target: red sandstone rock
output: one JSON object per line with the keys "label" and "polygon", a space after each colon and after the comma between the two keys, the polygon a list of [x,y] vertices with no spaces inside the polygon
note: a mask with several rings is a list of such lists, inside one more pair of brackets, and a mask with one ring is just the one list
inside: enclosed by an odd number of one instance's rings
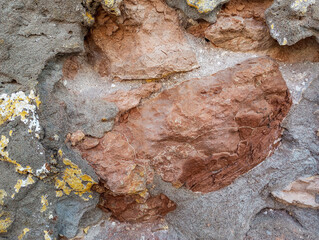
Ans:
{"label": "red sandstone rock", "polygon": [[147,83],[138,88],[128,91],[118,91],[104,98],[106,101],[113,102],[116,104],[119,109],[120,113],[123,113],[139,105],[142,99],[149,97],[152,93],[159,91],[161,87],[161,83]]}
{"label": "red sandstone rock", "polygon": [[79,146],[83,156],[93,167],[98,175],[106,181],[106,185],[115,194],[140,193],[145,187],[145,183],[152,181],[152,171],[150,167],[166,181],[178,185],[184,184],[188,188],[194,191],[208,192],[220,189],[232,183],[237,177],[246,172],[264,160],[272,152],[281,133],[280,123],[289,111],[291,101],[287,87],[275,62],[267,58],[256,58],[244,62],[234,67],[200,79],[192,79],[170,89],[164,91],[156,97],[147,101],[141,106],[131,111],[126,121],[118,124],[113,130],[104,136],[97,147],[87,150]]}
{"label": "red sandstone rock", "polygon": [[220,47],[235,51],[244,51],[259,50],[259,51],[267,49],[273,45],[274,43],[269,33],[268,27],[263,22],[250,18],[244,18],[237,16],[230,16],[226,17],[220,17],[216,23],[207,28],[205,32],[205,37],[211,41],[214,45]]}
{"label": "red sandstone rock", "polygon": [[172,73],[190,71],[198,66],[195,54],[188,43],[180,26],[176,12],[161,1],[155,0],[124,0],[123,7],[122,16],[116,18],[108,16],[106,12],[100,10],[96,17],[96,23],[91,30],[91,33],[88,38],[89,45],[94,46],[95,58],[94,62],[98,70],[101,75],[110,75],[117,79],[123,80],[138,79],[150,79],[159,78]]}

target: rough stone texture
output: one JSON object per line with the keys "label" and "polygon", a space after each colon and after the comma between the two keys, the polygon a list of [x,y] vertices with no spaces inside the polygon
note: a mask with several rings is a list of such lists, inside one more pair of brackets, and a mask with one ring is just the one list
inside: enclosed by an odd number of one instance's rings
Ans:
{"label": "rough stone texture", "polygon": [[91,26],[94,24],[95,20],[95,15],[99,7],[102,6],[103,10],[112,15],[119,16],[121,15],[121,11],[120,9],[122,1],[123,0],[82,0],[82,5],[84,6],[86,10],[85,14],[83,14],[83,17],[87,26]]}
{"label": "rough stone texture", "polygon": [[302,239],[307,240],[312,240],[314,239],[309,232],[305,231],[302,226],[288,211],[282,210],[265,209],[256,215],[256,216],[251,225],[251,230],[249,231],[244,239],[247,240],[263,239],[268,240],[274,239],[279,240],[291,239],[292,240]]}
{"label": "rough stone texture", "polygon": [[295,205],[301,207],[306,207],[318,209],[319,207],[319,176],[313,176],[311,177],[306,177],[300,178],[295,181],[291,183],[281,191],[275,191],[271,194],[279,201],[289,204]]}
{"label": "rough stone texture", "polygon": [[265,20],[264,11],[271,5],[272,1],[263,1],[261,4],[259,0],[246,1],[232,1],[226,4],[224,9],[221,11],[215,24],[209,25],[205,23],[196,23],[188,28],[189,32],[197,36],[206,38],[215,46],[234,51],[254,51],[262,54],[266,54],[281,61],[291,62],[310,61],[319,61],[319,45],[314,39],[310,38],[303,40],[292,46],[279,46],[277,42],[271,38],[270,32]]}
{"label": "rough stone texture", "polygon": [[[182,189],[174,189],[168,184],[157,179],[152,194],[162,192],[172,200],[177,203],[177,210],[167,215],[167,221],[177,230],[188,237],[184,239],[243,239],[247,231],[251,228],[250,223],[261,210],[266,208],[279,209],[284,209],[288,206],[281,204],[269,197],[271,192],[276,190],[280,190],[299,177],[308,175],[315,175],[318,170],[318,155],[319,157],[318,139],[316,132],[319,121],[317,113],[318,105],[319,74],[318,73],[310,79],[311,84],[304,90],[301,98],[288,115],[283,125],[286,130],[282,138],[282,143],[273,155],[250,171],[239,178],[231,185],[218,191],[210,193],[204,195],[191,193]],[[310,235],[309,238],[313,240],[318,239],[318,231],[319,227],[317,210],[309,210],[292,207],[288,207],[291,213],[303,227],[302,230]],[[256,227],[255,231],[263,236],[264,231]],[[313,65],[312,71],[316,71],[319,65]],[[290,67],[284,71],[295,71],[295,68]],[[256,239],[263,239],[261,236]],[[286,81],[290,81],[288,77]],[[278,228],[278,232],[282,231]]]}
{"label": "rough stone texture", "polygon": [[120,221],[127,222],[151,222],[160,219],[168,213],[176,209],[176,204],[163,194],[160,194],[156,196],[153,196],[145,200],[140,196],[128,195],[114,196],[110,194],[105,193],[101,195],[102,201],[100,204],[101,208],[112,212],[112,216]]}
{"label": "rough stone texture", "polygon": [[117,18],[113,18],[109,16],[103,11],[99,11],[96,17],[96,23],[91,30],[91,34],[88,38],[89,44],[93,51],[95,65],[101,75],[109,75],[116,79],[124,80],[141,79],[151,79],[163,77],[173,73],[180,72],[190,71],[198,66],[195,55],[188,43],[181,28],[178,24],[177,14],[162,2],[155,0],[143,0],[138,2],[131,0],[126,0],[122,3],[125,10],[121,16]]}
{"label": "rough stone texture", "polygon": [[314,35],[319,43],[319,35],[318,31],[319,21],[319,2],[314,0],[303,1],[301,0],[286,0],[282,1],[276,0],[270,8],[266,10],[266,15],[267,23],[269,27],[272,37],[276,39],[280,45],[290,45],[294,44],[300,40]]}
{"label": "rough stone texture", "polygon": [[[79,233],[81,238],[94,240],[117,239],[270,239],[319,239],[319,218],[317,209],[305,208],[277,201],[271,194],[282,190],[297,179],[318,175],[318,120],[319,65],[304,60],[317,61],[318,55],[314,37],[297,43],[293,46],[278,47],[271,51],[260,51],[257,42],[251,42],[255,48],[252,52],[234,52],[216,48],[204,40],[189,36],[179,25],[178,13],[155,1],[125,1],[131,3],[128,13],[120,1],[33,1],[25,0],[7,1],[1,0],[0,5],[0,155],[0,239],[69,239]],[[80,146],[85,151],[99,149],[102,139],[109,145],[106,138],[98,139],[87,135],[83,140],[83,133],[102,137],[113,125],[122,126],[131,121],[132,116],[160,97],[159,93],[166,94],[188,84],[189,80],[194,81],[193,90],[207,86],[199,80],[257,55],[269,54],[277,59],[298,63],[292,64],[280,64],[280,70],[291,92],[294,105],[283,123],[284,134],[276,152],[248,172],[240,176],[231,184],[217,191],[205,194],[195,193],[180,186],[180,182],[166,183],[150,167],[146,158],[136,161],[135,155],[124,136],[113,131],[110,140],[118,138],[115,160],[123,169],[120,175],[109,174],[114,181],[102,186],[94,185],[97,191],[108,196],[105,207],[126,221],[135,217],[142,221],[161,217],[170,211],[163,219],[150,223],[134,224],[120,223],[109,217],[111,213],[103,213],[96,208],[99,195],[89,191],[93,183],[99,180],[90,166],[69,145]],[[162,36],[169,32],[169,38],[185,35],[182,43],[194,53],[192,59],[184,60],[191,62],[196,58],[200,68],[167,76],[154,83],[147,81],[129,81],[115,82],[107,71],[107,60],[89,36],[83,41],[87,29],[80,24],[91,25],[102,16],[95,19],[94,14],[101,14],[102,8],[109,13],[108,17],[118,24],[134,31],[139,23],[145,31],[145,21],[150,34],[145,36],[145,41],[151,38],[154,21],[160,16],[174,28],[160,28],[163,33],[154,31],[154,35]],[[264,21],[263,12],[270,1],[232,1],[219,13],[226,26],[228,15],[245,23],[242,32],[249,37],[248,25]],[[305,18],[301,17],[297,24],[293,17],[285,27],[295,29],[302,22],[312,23],[318,7],[313,4],[311,17],[309,5]],[[192,24],[194,30],[197,23],[182,16],[182,25]],[[199,22],[198,26],[205,26],[198,33],[202,37],[209,24]],[[126,150],[129,154],[125,157],[134,161],[121,160],[120,155]],[[177,40],[172,39],[171,50],[180,46]],[[221,38],[219,44],[232,47],[231,40],[223,42]],[[151,3],[161,8],[151,11]],[[136,14],[140,22],[130,22]],[[117,199],[136,201],[125,204]],[[125,194],[112,194],[109,188]],[[188,96],[181,93],[184,102],[188,101]],[[239,45],[247,47],[244,41],[238,41]],[[117,203],[126,210],[118,211]],[[175,27],[180,34],[171,34]],[[239,27],[229,25],[228,29]],[[220,8],[216,7],[211,16]],[[127,52],[137,53],[128,48]],[[198,13],[196,8],[188,7]],[[302,29],[307,32],[308,25]],[[114,167],[111,163],[106,169]]]}
{"label": "rough stone texture", "polygon": [[146,83],[146,84],[139,88],[128,91],[119,90],[114,93],[109,95],[105,97],[105,100],[115,103],[119,109],[120,113],[124,113],[131,109],[136,107],[140,104],[143,99],[150,97],[150,95],[154,93],[154,92],[158,92],[161,88],[161,84],[159,83]]}
{"label": "rough stone texture", "polygon": [[[60,233],[72,238],[77,234],[79,221],[84,213],[95,207],[98,201],[98,195],[89,190],[93,183],[98,181],[94,172],[81,157],[65,147],[64,140],[58,132],[65,130],[60,126],[66,123],[66,118],[53,111],[58,107],[49,105],[50,113],[44,116],[43,112],[48,113],[43,107],[48,106],[42,93],[52,93],[49,88],[42,91],[43,76],[48,81],[55,77],[59,78],[62,73],[50,69],[58,60],[57,56],[67,55],[84,51],[84,35],[87,31],[82,26],[84,9],[79,1],[55,2],[41,1],[18,1],[0,1],[0,101],[0,135],[1,139],[0,148],[0,239],[56,239]],[[74,223],[60,228],[70,217]],[[74,211],[71,203],[76,203],[80,211]],[[61,127],[58,131],[50,133],[49,128]],[[71,204],[60,212],[66,201]],[[46,86],[54,85],[56,80]]]}
{"label": "rough stone texture", "polygon": [[[161,175],[164,180],[172,183],[177,186],[185,185],[194,191],[208,192],[217,190],[230,184],[233,180],[265,159],[271,152],[281,134],[280,123],[287,113],[291,104],[288,91],[276,64],[268,58],[261,58],[247,61],[232,68],[204,78],[190,80],[163,92],[157,97],[149,101],[135,111],[131,111],[126,121],[115,127],[113,131],[106,134],[97,147],[86,151],[82,151],[82,156],[90,162],[99,176],[105,180],[111,191],[118,193],[142,191],[141,183],[148,180],[146,166],[150,164],[157,174]],[[132,181],[136,164],[140,164],[142,173],[138,180]]]}
{"label": "rough stone texture", "polygon": [[[23,86],[34,86],[38,76],[48,60],[52,58],[57,54],[73,53],[82,51],[84,47],[83,40],[83,30],[78,23],[82,21],[82,13],[84,11],[79,0],[73,0],[63,3],[53,3],[45,0],[33,1],[25,1],[19,0],[15,1],[0,1],[1,12],[0,21],[1,26],[0,31],[0,52],[1,60],[0,83],[17,83]],[[10,84],[5,87],[9,88]]]}
{"label": "rough stone texture", "polygon": [[124,240],[141,239],[160,239],[181,240],[186,238],[169,226],[169,225],[165,220],[157,221],[150,223],[136,223],[138,224],[123,223],[115,222],[117,221],[102,220],[96,225],[84,230],[82,234],[78,235],[74,240],[95,240],[118,239]]}
{"label": "rough stone texture", "polygon": [[203,19],[207,21],[212,23],[216,22],[218,12],[223,4],[229,1],[230,0],[206,0],[202,1],[194,0],[166,0],[167,4],[172,7],[177,8],[183,11],[188,17],[196,20],[199,19]]}
{"label": "rough stone texture", "polygon": [[268,28],[264,21],[264,12],[270,5],[272,1],[246,1],[248,0],[241,1],[235,0],[226,4],[224,9],[220,12],[217,23],[208,27],[204,34],[207,39],[208,39],[216,46],[236,51],[246,51],[257,50],[259,51],[264,50],[272,46],[274,42],[270,36]]}
{"label": "rough stone texture", "polygon": [[244,18],[237,16],[231,16],[227,17],[220,17],[217,22],[209,27],[205,32],[205,37],[209,40],[215,45],[219,47],[225,48],[236,51],[245,51],[260,50],[264,50],[270,47],[273,43],[266,26],[262,22],[255,20],[251,18]]}

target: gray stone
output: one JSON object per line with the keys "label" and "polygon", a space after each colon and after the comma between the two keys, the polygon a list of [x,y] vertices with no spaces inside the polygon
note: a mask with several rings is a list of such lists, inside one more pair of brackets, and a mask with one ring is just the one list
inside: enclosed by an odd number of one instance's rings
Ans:
{"label": "gray stone", "polygon": [[66,99],[67,111],[68,116],[70,120],[70,131],[74,132],[77,130],[81,130],[87,135],[100,138],[104,136],[104,133],[112,129],[114,124],[114,120],[117,115],[119,111],[115,103],[110,103],[104,100],[96,99],[84,99],[73,97],[69,95],[70,98]]}
{"label": "gray stone", "polygon": [[66,199],[58,202],[56,206],[56,211],[58,218],[57,228],[60,235],[70,238],[75,237],[75,236],[78,232],[78,227],[81,219],[84,214],[94,208],[98,201],[98,198],[96,198],[94,203],[90,202],[86,202],[82,200],[77,198],[78,199]]}
{"label": "gray stone", "polygon": [[298,239],[311,240],[315,240],[314,236],[311,236],[311,234],[304,230],[303,226],[299,223],[297,219],[290,215],[288,211],[282,210],[264,209],[258,213],[254,219],[251,224],[250,229],[245,238],[245,240],[254,240],[261,239],[265,240],[278,239],[300,240]]}
{"label": "gray stone", "polygon": [[292,45],[302,39],[313,36],[319,41],[319,2],[315,0],[301,1],[303,0],[275,0],[273,4],[270,8],[266,10],[265,14],[267,23],[270,29],[271,36],[277,40],[280,45]]}
{"label": "gray stone", "polygon": [[[86,186],[98,181],[97,177],[91,167],[76,153],[65,146],[64,139],[69,127],[66,109],[57,102],[47,100],[54,95],[55,85],[61,78],[61,67],[66,55],[82,52],[84,48],[84,36],[87,30],[82,26],[84,10],[80,0],[48,2],[44,0],[33,1],[29,0],[0,1],[0,55],[1,67],[0,72],[1,122],[0,135],[1,139],[0,168],[0,239],[30,239],[58,238],[58,234],[67,234],[71,237],[78,232],[80,219],[85,212],[96,207],[98,195],[87,191]],[[9,111],[4,108],[2,100],[6,97],[10,99],[17,94],[21,94],[29,112],[24,113],[21,109],[14,107]],[[72,225],[61,228],[61,223],[69,221],[70,217],[74,220]],[[40,93],[41,105],[36,107],[35,97]],[[15,117],[6,119],[12,113],[20,113]],[[9,216],[9,224],[2,221]],[[64,209],[70,205],[70,209]]]}
{"label": "gray stone", "polygon": [[0,82],[9,82],[14,81],[24,86],[35,86],[36,80],[48,60],[52,58],[57,54],[62,54],[82,51],[84,48],[83,43],[83,39],[85,31],[80,24],[83,20],[83,15],[84,9],[81,4],[81,0],[75,0],[64,2],[61,1],[52,3],[44,0],[34,1],[27,0],[7,1],[0,1],[1,14],[0,15],[0,53],[1,59]]}
{"label": "gray stone", "polygon": [[[186,0],[166,0],[167,4],[172,7],[177,8],[183,11],[188,17],[193,19],[195,20],[202,19],[212,23],[215,23],[217,19],[217,14],[221,8],[223,4],[228,2],[230,0],[214,0],[198,1],[190,0],[192,1]],[[190,2],[190,4],[187,3]],[[198,2],[203,2],[201,3]]]}

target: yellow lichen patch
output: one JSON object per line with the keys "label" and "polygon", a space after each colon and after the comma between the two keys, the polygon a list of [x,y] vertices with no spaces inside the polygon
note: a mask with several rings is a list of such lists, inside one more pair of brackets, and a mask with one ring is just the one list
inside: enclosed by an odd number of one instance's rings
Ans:
{"label": "yellow lichen patch", "polygon": [[62,190],[58,190],[57,192],[56,190],[56,197],[62,197],[63,195],[63,191]]}
{"label": "yellow lichen patch", "polygon": [[83,231],[86,235],[87,234],[90,228],[90,226],[89,226],[85,228],[84,227]]}
{"label": "yellow lichen patch", "polygon": [[114,6],[115,0],[104,0],[104,5],[108,8],[112,8]]}
{"label": "yellow lichen patch", "polygon": [[7,230],[11,225],[13,221],[12,218],[11,214],[7,212],[1,211],[0,214],[0,233],[1,233],[7,232]]}
{"label": "yellow lichen patch", "polygon": [[49,231],[44,231],[44,240],[52,240],[52,239],[49,234]]}
{"label": "yellow lichen patch", "polygon": [[274,24],[271,24],[271,28],[273,31],[274,27]]}
{"label": "yellow lichen patch", "polygon": [[61,149],[60,150],[59,148],[58,153],[61,158],[63,155],[63,153]]}
{"label": "yellow lichen patch", "polygon": [[187,3],[188,5],[197,9],[199,13],[207,13],[215,9],[219,3],[219,1],[215,0],[187,0]]}
{"label": "yellow lichen patch", "polygon": [[13,130],[10,130],[9,132],[9,136],[12,136]]}
{"label": "yellow lichen patch", "polygon": [[[83,174],[81,169],[75,164],[73,163],[68,159],[64,158],[63,163],[67,166],[68,166],[64,171],[61,179],[57,178],[55,180],[55,187],[58,189],[62,190],[64,194],[68,195],[72,192],[80,196],[85,200],[89,200],[88,198],[84,198],[83,195],[84,193],[88,193],[92,192],[90,190],[92,186],[96,183],[89,175]],[[59,195],[60,197],[60,192]]]}
{"label": "yellow lichen patch", "polygon": [[78,166],[70,161],[69,159],[65,158],[63,158],[63,163],[67,166],[69,166],[73,168],[78,168]]}
{"label": "yellow lichen patch", "polygon": [[86,22],[89,26],[93,25],[93,24],[95,21],[94,17],[90,14],[92,13],[87,12],[86,11],[84,15],[83,13],[83,17]]}
{"label": "yellow lichen patch", "polygon": [[49,204],[47,198],[47,196],[41,196],[41,201],[42,207],[40,211],[41,212],[45,212],[46,211]]}
{"label": "yellow lichen patch", "polygon": [[11,95],[5,94],[0,95],[0,125],[1,125],[8,121],[12,121],[19,117],[24,124],[28,124],[29,130],[33,129],[36,132],[40,131],[40,126],[36,112],[37,106],[39,106],[41,102],[40,103],[39,97],[35,96],[34,91],[30,91],[29,97],[23,92],[21,91],[16,93],[12,93]]}
{"label": "yellow lichen patch", "polygon": [[282,44],[283,45],[287,45],[287,40],[288,39],[284,38]]}
{"label": "yellow lichen patch", "polygon": [[[27,186],[32,184],[36,182],[33,179],[31,174],[29,174],[27,178],[24,180],[19,179],[16,184],[14,188],[15,188],[15,192],[18,193],[22,187],[27,187]],[[14,193],[11,197],[13,198],[15,195]]]}
{"label": "yellow lichen patch", "polygon": [[4,203],[4,198],[7,197],[7,194],[5,190],[1,189],[0,190],[0,205],[3,205]]}
{"label": "yellow lichen patch", "polygon": [[16,171],[21,174],[33,173],[32,172],[32,168],[29,166],[23,167],[18,163],[14,160],[13,160],[9,157],[9,153],[6,151],[5,150],[8,145],[9,141],[9,140],[6,136],[2,135],[0,141],[0,161],[5,161],[14,164],[16,167]]}
{"label": "yellow lichen patch", "polygon": [[27,233],[31,230],[27,228],[24,228],[22,232],[18,237],[18,240],[22,240],[23,238],[26,234]]}

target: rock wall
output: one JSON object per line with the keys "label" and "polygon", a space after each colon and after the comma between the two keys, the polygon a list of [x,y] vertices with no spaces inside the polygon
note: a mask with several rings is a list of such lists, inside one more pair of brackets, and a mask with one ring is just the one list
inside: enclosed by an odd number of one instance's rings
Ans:
{"label": "rock wall", "polygon": [[0,1],[0,239],[34,240],[75,239],[92,240],[121,239],[246,239],[319,239],[318,203],[319,117],[319,78],[318,1],[286,1],[232,0],[228,1],[158,0],[112,0],[32,1],[26,0]]}

